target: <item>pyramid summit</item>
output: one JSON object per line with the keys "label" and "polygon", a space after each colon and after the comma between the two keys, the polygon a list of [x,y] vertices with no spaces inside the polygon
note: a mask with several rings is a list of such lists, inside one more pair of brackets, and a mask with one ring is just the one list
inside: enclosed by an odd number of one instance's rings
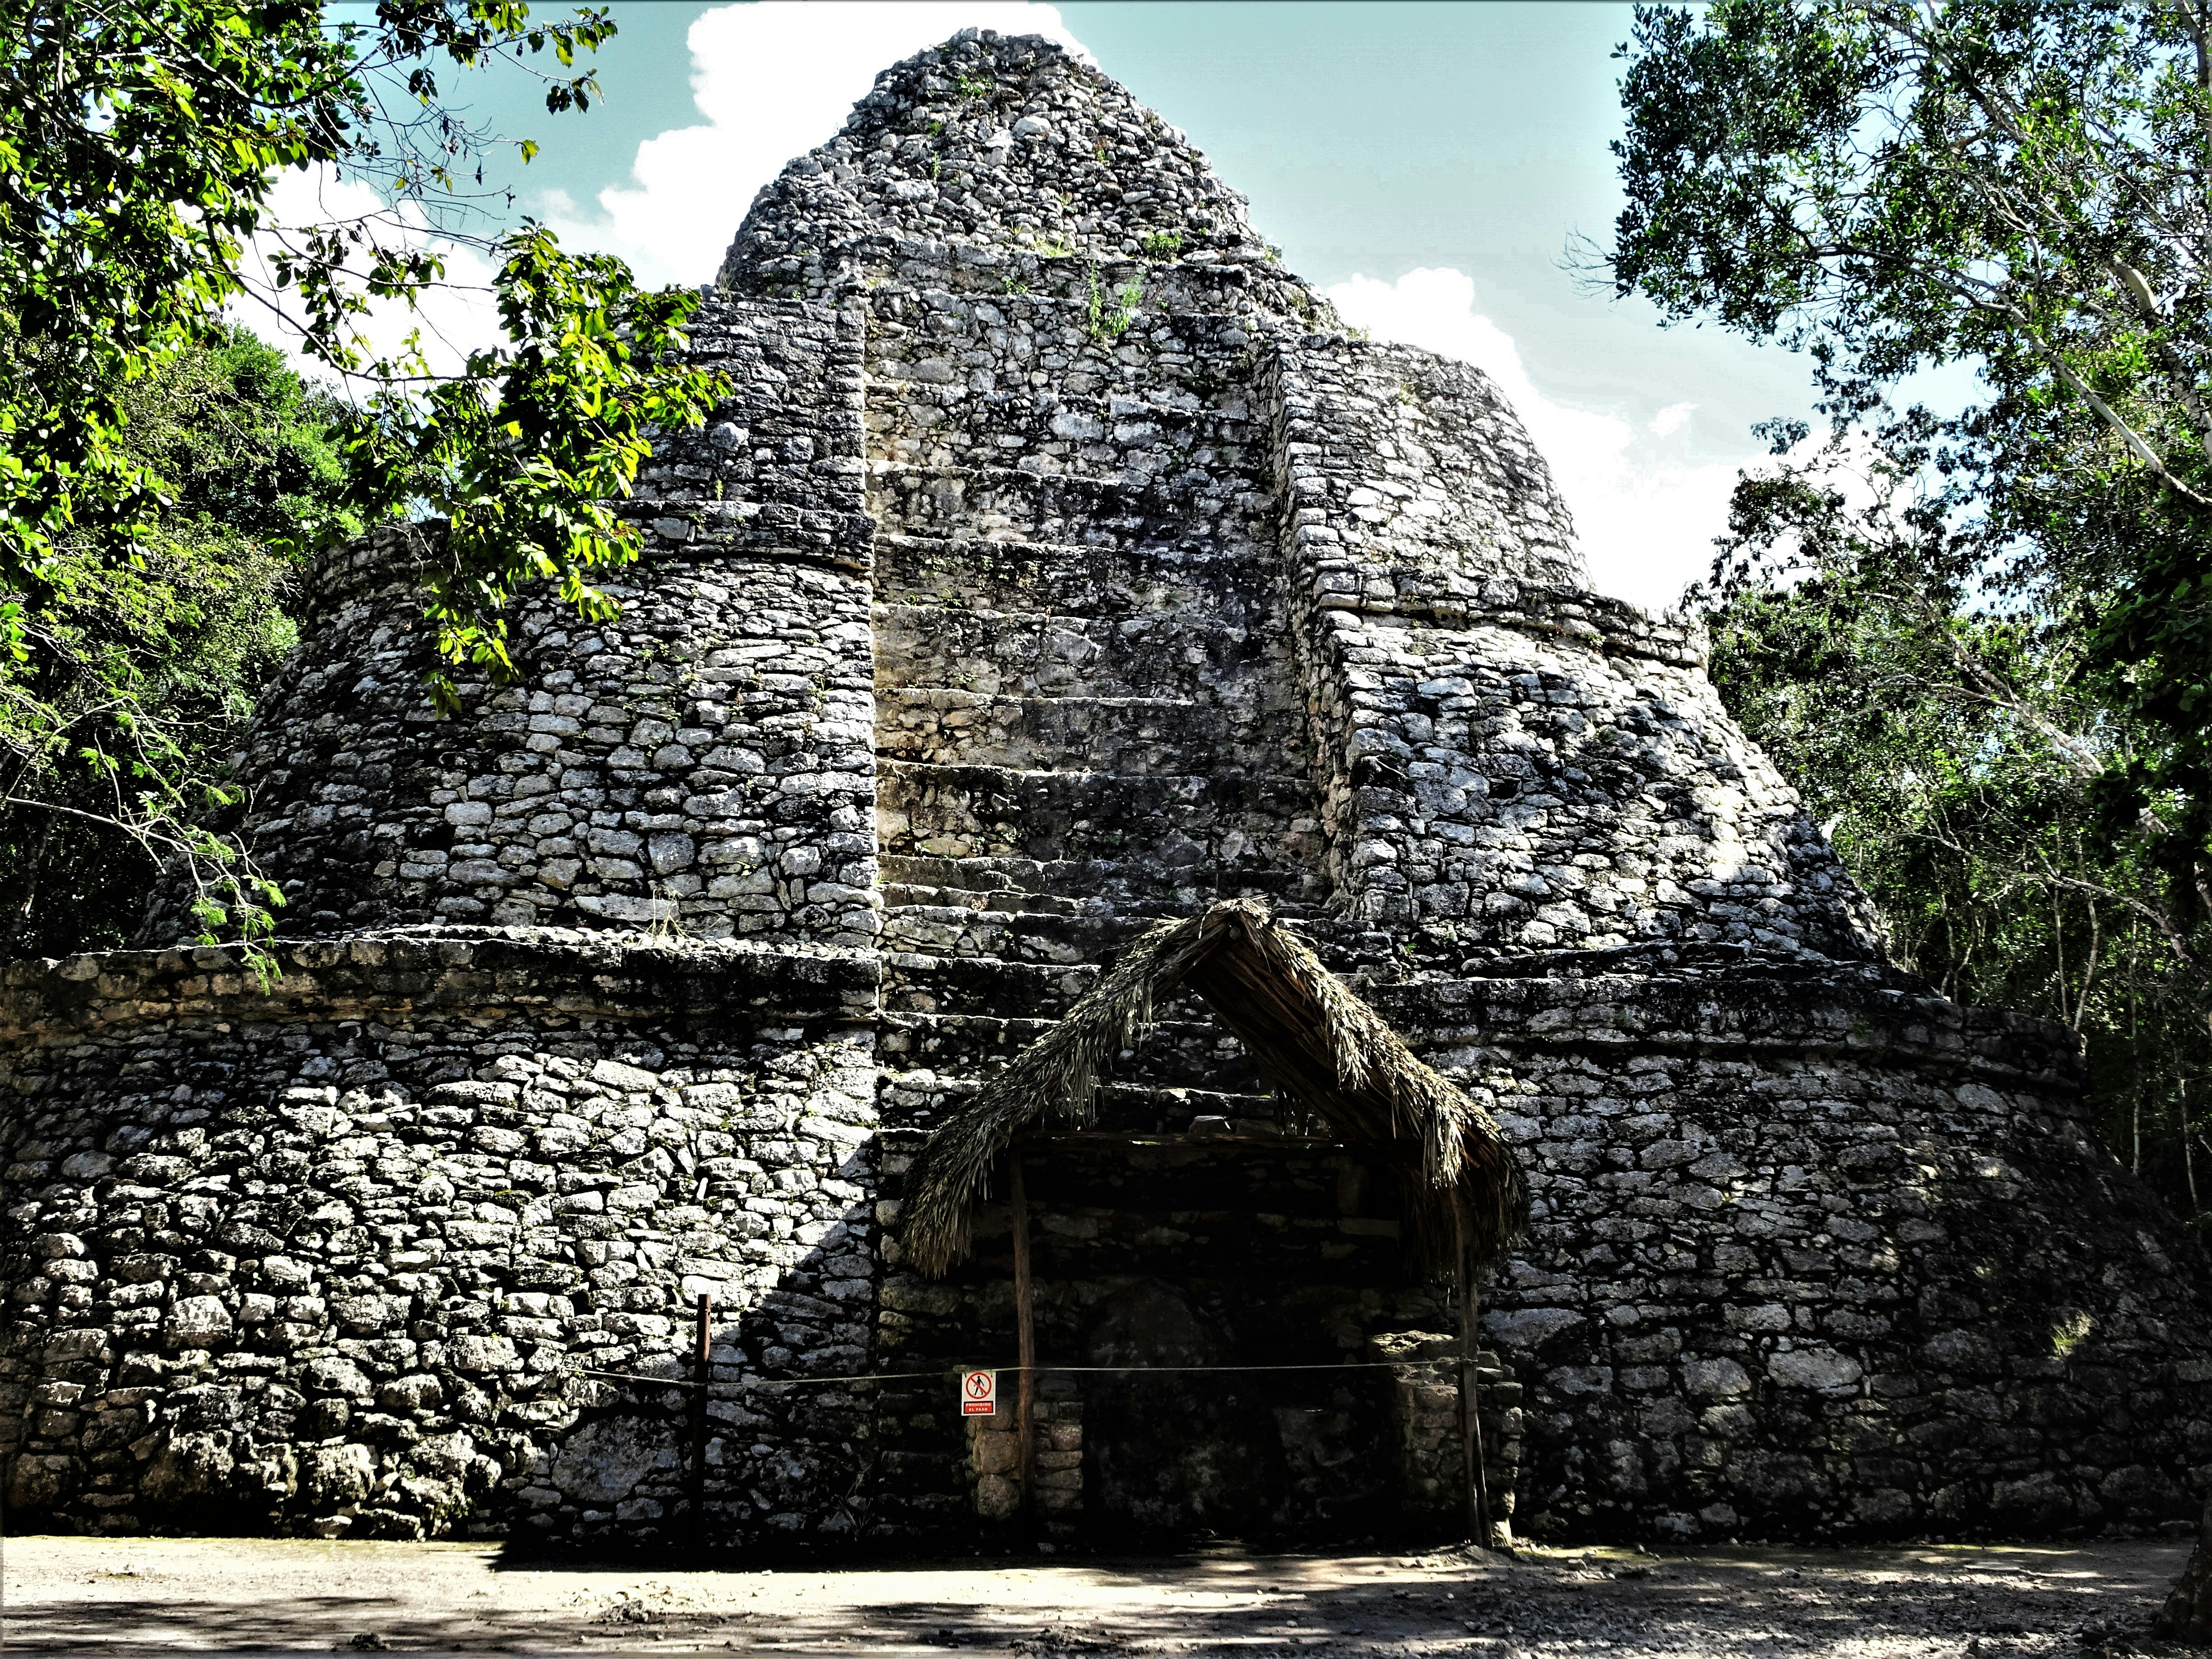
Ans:
{"label": "pyramid summit", "polygon": [[784,293],[796,282],[819,298],[854,280],[869,264],[922,241],[981,252],[983,264],[997,268],[1006,253],[1052,248],[1092,259],[1127,260],[1170,250],[1175,258],[1263,267],[1276,256],[1246,222],[1247,200],[1224,184],[1196,149],[1118,85],[1042,36],[1003,40],[981,30],[885,70],[835,139],[792,162],[753,204],[721,272],[724,283],[757,295]]}
{"label": "pyramid summit", "polygon": [[[888,70],[842,131],[760,192],[696,319],[690,350],[732,387],[710,424],[662,443],[628,503],[648,551],[609,585],[621,614],[588,622],[536,595],[512,619],[528,683],[465,686],[459,718],[436,717],[415,572],[437,528],[384,532],[331,556],[239,763],[252,803],[239,827],[288,896],[275,984],[185,938],[177,896],[156,895],[142,949],[10,966],[0,978],[0,1124],[9,1169],[0,1425],[15,1521],[97,1531],[179,1527],[788,1547],[989,1540],[1018,1525],[1105,1544],[1208,1532],[1321,1539],[1465,1532],[1455,1291],[1438,1283],[1427,1123],[1492,1125],[1528,1188],[1528,1231],[1482,1288],[1474,1401],[1494,1517],[1563,1540],[2038,1534],[2190,1518],[2212,1477],[2203,1250],[2089,1134],[2069,1031],[1948,1001],[1888,963],[1871,909],[1784,781],[1720,707],[1695,633],[1594,592],[1550,472],[1498,389],[1468,365],[1354,336],[1273,257],[1201,155],[1109,79],[1042,40],[969,33]],[[1310,1020],[1246,1045],[1256,1006],[1334,1007],[1433,1109],[1381,1136],[1342,1129],[1362,1079]],[[975,1133],[991,1080],[1079,1046],[1104,1067],[1091,1116]],[[963,1255],[902,1243],[907,1175],[939,1133],[969,1136]],[[1112,981],[1159,925],[1253,943],[1235,1010],[1221,980]],[[1037,1366],[1025,1418],[961,1414],[957,1374],[1017,1365],[1026,1320]]]}

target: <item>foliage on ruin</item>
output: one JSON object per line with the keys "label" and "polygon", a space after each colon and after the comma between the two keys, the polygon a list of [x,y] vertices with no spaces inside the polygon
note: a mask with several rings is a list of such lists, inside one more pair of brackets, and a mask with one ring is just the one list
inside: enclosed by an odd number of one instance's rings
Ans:
{"label": "foliage on ruin", "polygon": [[[440,76],[498,65],[542,76],[549,112],[586,106],[598,88],[575,61],[615,32],[603,10],[540,22],[520,0],[380,0],[370,21],[326,21],[319,9],[226,0],[35,0],[0,17],[0,325],[14,345],[0,366],[0,648],[14,663],[10,690],[30,730],[78,732],[85,711],[42,699],[108,659],[69,645],[82,630],[130,633],[132,604],[154,604],[176,488],[157,449],[131,440],[130,389],[195,352],[221,346],[240,310],[249,307],[343,390],[335,456],[349,483],[337,511],[295,520],[283,556],[428,498],[448,508],[460,528],[455,566],[434,581],[430,612],[445,659],[510,672],[498,611],[520,583],[550,578],[580,610],[605,609],[586,573],[635,556],[636,532],[602,503],[633,477],[646,424],[680,425],[703,418],[710,377],[656,360],[678,341],[692,297],[640,293],[620,262],[568,256],[538,227],[491,235],[482,163],[495,143],[446,102]],[[204,828],[204,809],[227,794],[200,749],[138,726],[119,748],[60,738],[113,784],[89,807],[36,784],[59,773],[16,751],[14,811],[84,815],[193,874],[207,935],[265,933],[274,895],[237,846]],[[447,279],[448,249],[466,243],[494,256],[507,347],[474,353],[457,376],[434,374],[417,337],[380,351],[363,331],[373,304],[411,307]],[[280,222],[274,192],[289,169],[331,185],[369,185],[368,210],[308,224]]]}
{"label": "foliage on ruin", "polygon": [[[1621,88],[1628,130],[1614,146],[1627,198],[1604,270],[1617,292],[1647,296],[1672,320],[1707,319],[1807,352],[1831,432],[1826,457],[1744,481],[1713,602],[1725,601],[1722,675],[1748,729],[1838,822],[1838,841],[1884,908],[1905,953],[1962,996],[2038,1003],[2082,1030],[2127,1152],[2141,1095],[2154,1099],[2176,1164],[2212,1158],[2186,1127],[2199,1119],[2212,1002],[2212,299],[2203,254],[2212,224],[2200,183],[2212,158],[2212,15],[2196,0],[2148,8],[2100,0],[1723,0],[1700,12],[1639,7]],[[1909,376],[1948,362],[1972,365],[1985,394],[1962,411],[1895,406]],[[1808,436],[1802,424],[1773,423],[1778,452]]]}
{"label": "foliage on ruin", "polygon": [[[580,617],[606,621],[617,609],[592,583],[592,571],[637,557],[639,532],[620,512],[650,451],[653,430],[698,425],[713,405],[720,377],[675,358],[696,294],[637,292],[622,261],[607,255],[568,256],[544,228],[531,222],[501,240],[507,255],[495,286],[507,347],[472,352],[464,372],[410,396],[389,390],[343,423],[348,505],[366,519],[396,517],[414,507],[445,521],[441,559],[423,571],[441,657],[512,681],[519,672],[508,652],[506,609],[524,584],[547,581]],[[452,679],[441,672],[430,682],[434,697],[448,714],[459,706]]]}

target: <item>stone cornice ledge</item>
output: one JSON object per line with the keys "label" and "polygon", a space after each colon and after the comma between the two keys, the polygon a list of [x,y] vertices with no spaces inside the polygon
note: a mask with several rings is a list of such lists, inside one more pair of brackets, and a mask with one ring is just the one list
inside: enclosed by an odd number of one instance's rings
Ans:
{"label": "stone cornice ledge", "polygon": [[883,967],[875,952],[786,942],[656,940],[641,934],[519,927],[401,930],[278,942],[273,949],[281,973],[265,990],[234,948],[118,951],[11,964],[0,971],[0,1049],[78,1041],[94,1034],[154,1023],[296,1024],[427,1014],[495,1015],[510,1012],[633,1018],[708,1012],[803,1021],[867,1022],[877,1012]]}
{"label": "stone cornice ledge", "polygon": [[1834,963],[1827,970],[1748,968],[1725,974],[1597,974],[1577,979],[1496,978],[1404,981],[1372,988],[1366,994],[1409,1042],[1425,1053],[1442,1048],[1570,1051],[1595,1056],[1668,1054],[1854,1058],[2053,1091],[2068,1115],[2079,1115],[2082,1072],[2072,1033],[2062,1025],[2016,1012],[1962,1006],[1937,996],[1898,989],[1881,971]]}

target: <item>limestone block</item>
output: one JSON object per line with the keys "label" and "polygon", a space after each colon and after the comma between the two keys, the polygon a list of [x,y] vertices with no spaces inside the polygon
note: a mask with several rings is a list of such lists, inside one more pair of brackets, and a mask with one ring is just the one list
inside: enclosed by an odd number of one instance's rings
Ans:
{"label": "limestone block", "polygon": [[301,1498],[312,1509],[325,1510],[360,1503],[368,1497],[375,1477],[375,1460],[368,1448],[357,1443],[313,1448],[302,1452],[298,1458],[298,1482]]}
{"label": "limestone block", "polygon": [[235,1327],[233,1316],[221,1297],[210,1295],[181,1297],[171,1309],[161,1324],[163,1345],[172,1351],[211,1347],[228,1338]]}
{"label": "limestone block", "polygon": [[171,1435],[140,1476],[139,1489],[145,1498],[156,1505],[176,1506],[195,1499],[228,1497],[237,1463],[225,1437],[199,1431]]}

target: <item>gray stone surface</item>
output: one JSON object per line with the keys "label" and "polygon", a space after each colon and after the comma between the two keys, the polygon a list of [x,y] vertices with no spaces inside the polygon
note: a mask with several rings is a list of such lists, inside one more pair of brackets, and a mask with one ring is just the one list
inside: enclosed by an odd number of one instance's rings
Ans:
{"label": "gray stone surface", "polygon": [[[588,623],[534,596],[512,618],[527,684],[466,684],[459,720],[432,719],[414,568],[436,553],[436,526],[378,534],[318,572],[306,640],[266,698],[239,763],[252,803],[239,826],[288,895],[275,984],[180,938],[180,894],[156,895],[140,950],[10,967],[0,979],[0,1148],[7,1171],[0,1426],[12,1516],[58,1527],[808,1544],[969,1539],[1012,1517],[1006,1437],[952,1414],[951,1370],[1012,1358],[1007,1212],[987,1204],[972,1260],[942,1283],[915,1275],[896,1241],[901,1174],[937,1115],[1045,1029],[1147,921],[1222,896],[1263,896],[1508,1127],[1536,1194],[1531,1236],[1484,1293],[1515,1528],[1542,1536],[1679,1539],[2060,1533],[2193,1517],[2212,1477],[2212,1318],[2203,1249],[2088,1138],[2069,1033],[1948,1003],[1887,966],[1872,913],[1787,787],[1719,708],[1693,632],[1589,591],[1566,511],[1511,409],[1474,369],[1351,337],[1244,222],[1242,202],[1160,118],[1046,42],[967,34],[887,71],[842,131],[762,192],[697,319],[693,351],[732,376],[715,421],[660,444],[633,503],[647,555],[608,580],[622,614]],[[1440,1521],[1455,1505],[1435,1389],[1373,1356],[1451,1326],[1448,1300],[1403,1277],[1395,1156],[1328,1142],[1188,1001],[1115,1067],[1097,1126],[1123,1141],[1050,1140],[1027,1154],[1042,1351],[1050,1364],[1326,1366],[1328,1370],[1047,1376],[1040,1506],[1071,1534],[1218,1525],[1344,1538]],[[689,1514],[690,1320],[714,1297],[703,1516]]]}

